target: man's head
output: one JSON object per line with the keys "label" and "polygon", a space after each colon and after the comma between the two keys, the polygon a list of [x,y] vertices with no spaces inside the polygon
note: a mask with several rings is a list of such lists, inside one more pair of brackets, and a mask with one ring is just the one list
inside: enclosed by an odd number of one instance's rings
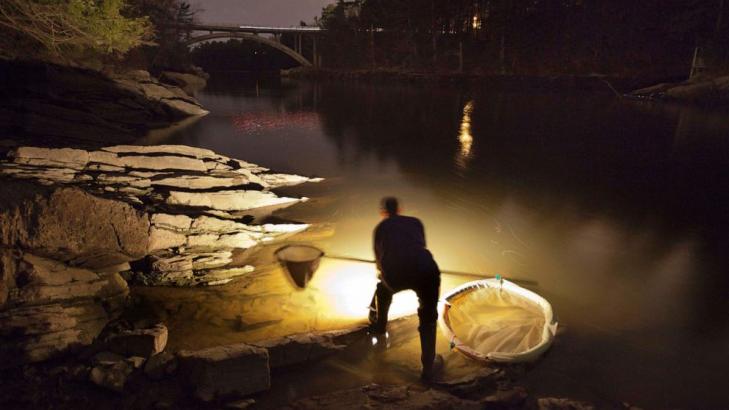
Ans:
{"label": "man's head", "polygon": [[398,199],[394,197],[384,197],[381,201],[381,211],[382,215],[386,217],[393,216],[399,214],[400,210]]}

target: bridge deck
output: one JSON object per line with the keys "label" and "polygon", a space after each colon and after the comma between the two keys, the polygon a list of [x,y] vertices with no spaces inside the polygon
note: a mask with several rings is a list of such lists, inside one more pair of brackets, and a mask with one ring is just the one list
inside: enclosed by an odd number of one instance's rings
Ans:
{"label": "bridge deck", "polygon": [[290,33],[301,34],[314,34],[326,31],[319,27],[270,27],[264,26],[242,25],[203,24],[191,24],[189,25],[176,25],[171,27],[195,31],[224,32],[248,33],[279,34]]}

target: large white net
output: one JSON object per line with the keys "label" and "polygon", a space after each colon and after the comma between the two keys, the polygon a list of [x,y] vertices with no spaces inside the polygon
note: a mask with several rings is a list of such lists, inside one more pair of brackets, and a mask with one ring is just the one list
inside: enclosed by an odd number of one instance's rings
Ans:
{"label": "large white net", "polygon": [[452,347],[475,359],[510,362],[533,360],[550,345],[556,328],[550,304],[537,294],[506,281],[486,280],[468,283],[462,286],[445,297],[442,318],[442,324],[451,342]]}

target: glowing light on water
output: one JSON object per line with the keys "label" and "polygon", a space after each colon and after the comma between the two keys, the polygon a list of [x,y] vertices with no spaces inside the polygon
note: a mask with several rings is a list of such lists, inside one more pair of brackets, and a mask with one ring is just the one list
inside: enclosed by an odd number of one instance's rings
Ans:
{"label": "glowing light on water", "polygon": [[[319,268],[309,284],[309,288],[316,289],[317,293],[317,303],[322,311],[328,316],[340,319],[366,319],[369,312],[369,306],[378,281],[376,268],[374,264],[326,259],[323,259]],[[393,299],[389,314],[390,319],[411,315],[417,313],[418,301],[414,291],[404,291],[396,294]]]}
{"label": "glowing light on water", "polygon": [[460,148],[457,154],[456,163],[459,168],[466,168],[468,161],[472,156],[473,137],[471,131],[471,116],[473,111],[474,103],[472,99],[466,103],[463,110],[463,114],[458,137]]}

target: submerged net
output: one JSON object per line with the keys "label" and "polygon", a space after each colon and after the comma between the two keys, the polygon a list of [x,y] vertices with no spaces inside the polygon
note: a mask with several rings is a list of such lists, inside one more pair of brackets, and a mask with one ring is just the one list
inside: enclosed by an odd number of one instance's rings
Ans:
{"label": "submerged net", "polygon": [[533,360],[550,345],[557,325],[553,320],[551,307],[548,302],[536,294],[507,281],[485,280],[466,284],[446,296],[441,322],[453,348],[475,359],[506,362],[527,361]]}

